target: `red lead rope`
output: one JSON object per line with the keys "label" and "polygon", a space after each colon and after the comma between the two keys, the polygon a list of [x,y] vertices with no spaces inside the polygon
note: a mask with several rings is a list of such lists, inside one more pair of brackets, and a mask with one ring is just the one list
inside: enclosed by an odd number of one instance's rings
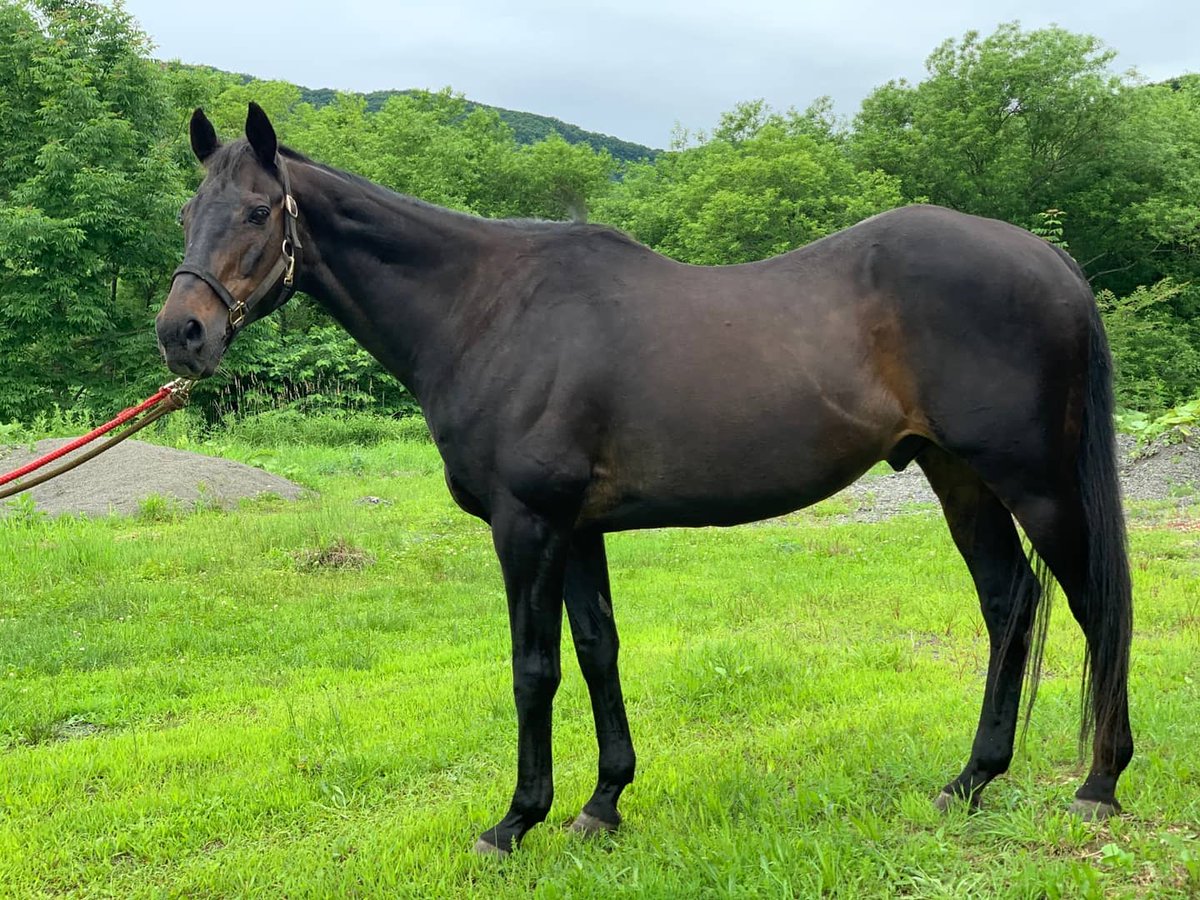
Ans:
{"label": "red lead rope", "polygon": [[191,384],[181,379],[162,387],[151,397],[134,407],[126,409],[111,421],[76,439],[46,455],[0,477],[0,487],[23,477],[67,455],[128,422],[142,413],[170,398],[177,392],[186,397],[186,390]]}

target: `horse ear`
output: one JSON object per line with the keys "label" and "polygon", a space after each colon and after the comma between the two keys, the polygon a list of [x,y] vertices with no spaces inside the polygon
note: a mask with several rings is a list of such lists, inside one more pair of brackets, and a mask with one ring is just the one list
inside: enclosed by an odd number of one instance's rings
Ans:
{"label": "horse ear", "polygon": [[266,114],[258,104],[250,101],[248,111],[245,129],[247,139],[259,160],[265,167],[274,168],[278,146],[275,132]]}
{"label": "horse ear", "polygon": [[201,163],[205,162],[221,145],[213,126],[206,116],[202,108],[194,109],[190,122],[190,139],[193,152]]}

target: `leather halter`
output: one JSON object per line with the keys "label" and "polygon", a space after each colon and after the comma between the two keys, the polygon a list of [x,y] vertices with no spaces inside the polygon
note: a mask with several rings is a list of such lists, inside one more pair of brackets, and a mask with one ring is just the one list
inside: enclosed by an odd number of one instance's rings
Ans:
{"label": "leather halter", "polygon": [[282,276],[283,291],[277,306],[282,305],[294,292],[294,280],[297,254],[301,249],[297,229],[298,207],[291,191],[285,160],[277,155],[274,163],[284,190],[283,208],[284,212],[284,237],[282,242],[280,258],[252,293],[244,299],[237,300],[215,274],[199,266],[184,262],[173,273],[172,282],[182,274],[189,274],[205,282],[229,309],[229,332],[236,332],[245,322],[249,314],[258,303],[274,289]]}

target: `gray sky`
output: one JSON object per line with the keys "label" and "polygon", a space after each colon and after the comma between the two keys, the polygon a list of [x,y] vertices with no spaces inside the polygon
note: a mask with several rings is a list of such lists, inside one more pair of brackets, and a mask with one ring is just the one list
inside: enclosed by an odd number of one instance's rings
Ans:
{"label": "gray sky", "polygon": [[851,117],[868,91],[892,78],[921,79],[925,59],[939,42],[973,29],[989,34],[1001,22],[1019,20],[1026,30],[1051,24],[1098,36],[1119,53],[1114,66],[1119,71],[1135,68],[1151,80],[1200,69],[1200,4],[1190,0],[1055,0],[969,0],[917,4],[886,0],[641,0],[578,0],[574,2],[451,0],[405,3],[370,0],[127,0],[126,6],[157,44],[157,55],[305,85],[357,91],[448,87],[480,102],[557,117],[588,129],[658,147],[666,146],[676,121],[690,129],[707,129],[735,102],[763,97],[775,108],[805,107],[817,96],[830,95],[839,114]]}

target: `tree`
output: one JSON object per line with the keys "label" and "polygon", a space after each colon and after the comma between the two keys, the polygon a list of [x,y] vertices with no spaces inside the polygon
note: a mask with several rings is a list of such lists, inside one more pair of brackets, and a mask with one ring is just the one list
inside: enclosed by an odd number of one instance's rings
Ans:
{"label": "tree", "polygon": [[571,144],[555,133],[534,144],[520,146],[505,159],[502,168],[504,177],[496,182],[505,186],[503,198],[497,197],[495,204],[498,212],[508,216],[563,220],[568,219],[583,220],[587,218],[589,203],[607,190],[615,169],[615,163],[607,152],[596,151],[586,144]]}
{"label": "tree", "polygon": [[857,170],[846,157],[837,138],[812,115],[771,113],[762,103],[750,103],[727,113],[712,136],[700,135],[696,146],[680,144],[654,162],[628,166],[623,182],[598,204],[597,217],[622,227],[647,244],[679,260],[699,264],[725,264],[751,261],[788,251],[902,202],[898,180],[881,172]]}
{"label": "tree", "polygon": [[[1083,221],[1079,223],[1079,257],[1096,283],[1122,294],[1169,276],[1178,282],[1200,281],[1200,157],[1200,81],[1186,81],[1179,85],[1143,85],[1130,88],[1123,95],[1123,116],[1109,152],[1098,161],[1094,177],[1066,201]],[[1172,302],[1172,308],[1190,317],[1200,313],[1200,296],[1185,288]]]}
{"label": "tree", "polygon": [[87,383],[97,404],[112,404],[122,384],[155,370],[145,362],[155,359],[151,303],[171,271],[179,242],[173,220],[185,194],[173,147],[177,122],[155,67],[145,58],[149,44],[119,3],[112,7],[88,0],[42,0],[36,4],[7,2],[0,6],[0,141],[5,150],[0,176],[0,388],[0,417],[23,417],[50,404],[67,402]]}
{"label": "tree", "polygon": [[1118,139],[1123,108],[1121,97],[1124,80],[1107,71],[1114,54],[1096,38],[1053,28],[1025,32],[1011,22],[984,39],[976,31],[942,43],[925,62],[929,78],[916,85],[892,80],[865,98],[850,143],[857,162],[865,168],[879,168],[898,177],[908,198],[928,197],[930,202],[1030,226],[1037,212],[1053,207],[1071,210],[1065,198],[1094,179],[1096,164]]}
{"label": "tree", "polygon": [[1150,287],[1137,289],[1127,296],[1119,297],[1107,290],[1099,291],[1098,298],[1115,360],[1117,397],[1120,406],[1152,414],[1160,413],[1188,398],[1200,395],[1200,335],[1190,322],[1181,322],[1171,309],[1171,302],[1180,296],[1183,287],[1167,278]]}

